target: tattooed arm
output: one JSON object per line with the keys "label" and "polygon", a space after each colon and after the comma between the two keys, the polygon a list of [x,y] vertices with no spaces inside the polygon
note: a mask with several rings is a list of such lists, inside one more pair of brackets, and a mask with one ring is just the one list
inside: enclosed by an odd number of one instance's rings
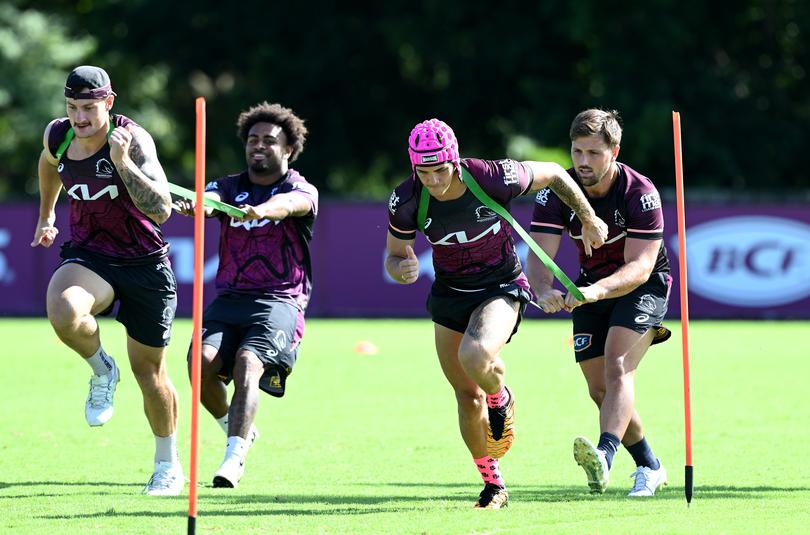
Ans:
{"label": "tattooed arm", "polygon": [[171,213],[171,199],[168,188],[166,176],[158,159],[155,145],[151,136],[143,128],[128,126],[126,127],[117,127],[112,133],[109,140],[112,160],[136,207],[147,216],[158,224],[165,222]]}
{"label": "tattooed arm", "polygon": [[602,246],[607,237],[607,226],[595,213],[580,188],[567,172],[558,164],[551,162],[544,162],[528,161],[523,163],[531,169],[534,177],[530,191],[537,191],[545,187],[549,188],[559,197],[561,201],[571,208],[582,223],[583,229],[582,239],[586,254],[590,257],[592,248],[597,248]]}

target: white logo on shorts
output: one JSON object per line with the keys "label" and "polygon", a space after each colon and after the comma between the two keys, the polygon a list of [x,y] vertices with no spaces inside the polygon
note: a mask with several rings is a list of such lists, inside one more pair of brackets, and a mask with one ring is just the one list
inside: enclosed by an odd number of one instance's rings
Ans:
{"label": "white logo on shorts", "polygon": [[285,350],[287,346],[287,337],[285,332],[281,330],[278,330],[271,340],[273,347],[267,350],[267,356],[272,357],[277,356],[281,352]]}
{"label": "white logo on shorts", "polygon": [[579,352],[584,350],[590,347],[592,342],[592,334],[588,333],[580,333],[574,335],[573,339],[574,349],[575,352]]}
{"label": "white logo on shorts", "polygon": [[649,315],[647,314],[640,314],[633,319],[637,323],[644,323],[648,321],[649,319]]}
{"label": "white logo on shorts", "polygon": [[651,314],[655,313],[656,306],[654,298],[651,294],[644,294],[640,299],[636,307],[639,311]]}

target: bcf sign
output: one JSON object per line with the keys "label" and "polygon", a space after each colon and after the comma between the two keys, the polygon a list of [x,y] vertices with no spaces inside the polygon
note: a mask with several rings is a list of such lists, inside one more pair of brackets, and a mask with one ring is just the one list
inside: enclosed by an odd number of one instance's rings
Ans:
{"label": "bcf sign", "polygon": [[[763,307],[783,305],[806,298],[810,292],[810,225],[782,218],[766,216],[739,216],[715,220],[688,228],[686,236],[688,263],[689,289],[704,297],[724,304],[748,307]],[[677,237],[672,236],[670,246],[677,251]]]}

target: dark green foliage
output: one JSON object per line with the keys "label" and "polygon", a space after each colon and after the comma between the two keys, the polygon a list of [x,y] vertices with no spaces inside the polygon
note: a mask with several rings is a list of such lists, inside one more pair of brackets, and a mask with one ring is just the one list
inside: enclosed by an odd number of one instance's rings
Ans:
{"label": "dark green foliage", "polygon": [[[234,3],[182,0],[171,2],[81,0],[75,3],[49,1],[17,2],[18,9],[37,9],[64,28],[63,44],[95,43],[96,47],[68,58],[53,53],[42,58],[50,100],[38,90],[30,102],[16,76],[29,76],[25,68],[7,70],[8,50],[0,37],[1,72],[12,99],[0,99],[0,138],[16,131],[13,144],[0,144],[0,171],[9,179],[0,196],[35,191],[35,164],[41,127],[62,99],[58,89],[73,62],[97,63],[107,68],[119,93],[117,110],[130,114],[152,131],[171,181],[188,185],[193,174],[194,96],[204,95],[208,103],[208,167],[210,176],[236,171],[245,165],[234,123],[239,112],[262,100],[281,102],[304,118],[310,131],[306,149],[295,166],[328,196],[383,198],[408,172],[406,137],[413,124],[436,115],[456,128],[463,155],[493,158],[503,156],[512,137],[526,136],[541,146],[568,149],[568,123],[579,110],[596,105],[621,110],[626,128],[621,158],[666,188],[673,186],[671,109],[682,112],[686,176],[689,186],[749,191],[780,188],[803,189],[810,187],[809,171],[795,159],[810,142],[810,90],[806,28],[810,28],[810,4],[799,1],[768,2],[745,0],[729,5],[688,0],[544,2],[503,1],[496,3],[447,1],[338,3],[323,1]],[[25,110],[25,132],[6,118]],[[56,46],[51,34],[46,48]]]}

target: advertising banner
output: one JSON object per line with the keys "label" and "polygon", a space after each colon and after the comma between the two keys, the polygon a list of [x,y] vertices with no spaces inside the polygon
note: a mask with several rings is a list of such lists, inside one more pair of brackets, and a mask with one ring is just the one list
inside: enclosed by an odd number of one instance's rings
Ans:
{"label": "advertising banner", "polygon": [[[687,206],[687,237],[690,313],[691,318],[810,318],[810,205],[747,205],[691,204]],[[425,302],[432,278],[429,246],[420,234],[415,249],[421,261],[421,279],[411,286],[398,285],[386,277],[383,266],[387,228],[387,203],[325,202],[321,205],[312,245],[314,288],[308,316],[426,317]],[[45,296],[49,278],[59,261],[58,246],[69,237],[65,202],[59,202],[57,224],[60,231],[56,244],[48,249],[30,247],[38,210],[36,202],[0,205],[0,315],[45,316]],[[190,315],[193,277],[193,220],[174,214],[162,228],[171,245],[171,261],[179,284],[178,315]],[[668,316],[679,317],[677,225],[674,206],[665,206],[666,242],[673,271],[674,282]],[[210,219],[206,225],[205,292],[206,303],[215,296],[213,281],[217,265],[218,222]],[[576,278],[578,268],[574,247],[565,235],[556,261],[571,278]],[[530,201],[514,205],[515,218],[528,228],[532,207]],[[524,260],[528,248],[519,241],[518,250]],[[541,312],[530,307],[529,316],[542,316]]]}

